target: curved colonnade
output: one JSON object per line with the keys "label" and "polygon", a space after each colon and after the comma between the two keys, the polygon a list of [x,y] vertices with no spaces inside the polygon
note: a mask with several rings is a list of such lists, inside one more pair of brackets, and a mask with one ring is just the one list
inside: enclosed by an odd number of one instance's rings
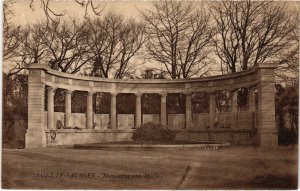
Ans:
{"label": "curved colonnade", "polygon": [[[58,72],[48,68],[47,66],[39,64],[31,64],[28,68],[29,72],[28,89],[28,129],[26,135],[26,148],[51,146],[50,144],[66,145],[90,143],[123,140],[130,140],[133,130],[131,129],[123,129],[121,123],[118,123],[118,116],[116,106],[117,101],[116,96],[122,93],[134,93],[136,97],[134,120],[133,126],[138,127],[144,123],[141,107],[141,95],[155,92],[161,96],[161,111],[159,115],[159,123],[164,126],[171,126],[168,115],[166,105],[166,98],[169,93],[180,93],[185,94],[186,101],[184,117],[180,119],[184,121],[182,128],[174,129],[177,139],[230,141],[235,144],[246,144],[268,146],[272,146],[277,145],[277,134],[275,124],[275,107],[274,86],[275,82],[274,71],[277,65],[264,63],[256,66],[246,71],[225,75],[215,76],[204,78],[178,79],[108,79],[75,75]],[[71,111],[71,106],[72,100],[71,96],[74,91],[87,91],[87,109],[85,117],[85,126],[80,129],[56,129],[55,121],[57,115],[54,111],[54,96],[56,88],[65,89],[65,111],[63,117],[64,126],[69,127],[73,126],[72,120],[75,116]],[[216,91],[227,90],[232,92],[231,102],[230,123],[230,128],[226,129],[221,129],[213,128],[217,118],[215,97]],[[111,97],[110,113],[108,116],[109,125],[103,129],[94,129],[93,125],[97,117],[93,111],[93,94],[99,92],[110,93]],[[206,120],[210,128],[197,128],[195,115],[192,111],[192,94],[199,92],[206,92],[210,94],[209,103],[209,112],[206,118],[201,120]],[[250,93],[249,102],[249,119],[251,125],[246,128],[241,128],[236,116],[240,113],[237,108],[237,90],[240,88],[248,88]],[[51,142],[49,135],[51,130],[56,132],[57,138]],[[45,88],[47,88],[47,106],[48,110],[45,116]],[[255,89],[257,89],[258,97],[257,111],[255,105]]]}

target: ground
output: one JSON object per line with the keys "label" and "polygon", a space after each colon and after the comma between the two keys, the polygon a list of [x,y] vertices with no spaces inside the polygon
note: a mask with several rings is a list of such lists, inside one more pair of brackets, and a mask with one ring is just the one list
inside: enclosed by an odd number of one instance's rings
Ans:
{"label": "ground", "polygon": [[185,148],[153,149],[149,150],[141,149],[115,149],[93,150],[80,150],[68,148],[21,149],[3,149],[2,162],[2,188],[27,189],[25,188],[50,189],[261,189],[268,188],[297,189],[297,171],[298,167],[297,152],[297,147],[288,147],[266,148],[240,146],[238,147],[233,146],[214,150],[210,150]]}

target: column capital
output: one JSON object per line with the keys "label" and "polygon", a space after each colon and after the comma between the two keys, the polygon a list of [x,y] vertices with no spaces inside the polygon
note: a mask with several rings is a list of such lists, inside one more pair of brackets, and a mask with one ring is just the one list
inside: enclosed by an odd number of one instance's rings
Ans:
{"label": "column capital", "polygon": [[94,93],[96,93],[92,91],[88,91],[88,95],[91,96],[93,96]]}
{"label": "column capital", "polygon": [[229,92],[234,93],[235,93],[241,88],[233,88],[229,89]]}
{"label": "column capital", "polygon": [[216,95],[216,92],[218,92],[214,90],[205,91],[209,94],[212,95]]}
{"label": "column capital", "polygon": [[186,95],[187,96],[192,96],[193,92],[183,92],[182,94]]}
{"label": "column capital", "polygon": [[166,92],[161,92],[158,94],[162,97],[166,97],[168,93]]}
{"label": "column capital", "polygon": [[140,97],[144,94],[140,92],[135,92],[137,93],[134,93],[136,97]]}
{"label": "column capital", "polygon": [[49,86],[47,87],[47,91],[53,91],[53,92],[57,89],[55,87]]}
{"label": "column capital", "polygon": [[65,89],[65,93],[68,94],[72,94],[73,92],[73,90],[67,89]]}
{"label": "column capital", "polygon": [[255,91],[256,88],[257,90],[257,85],[251,85],[253,86],[249,86],[248,89],[250,91]]}
{"label": "column capital", "polygon": [[116,92],[112,92],[110,93],[112,97],[115,97],[120,93]]}

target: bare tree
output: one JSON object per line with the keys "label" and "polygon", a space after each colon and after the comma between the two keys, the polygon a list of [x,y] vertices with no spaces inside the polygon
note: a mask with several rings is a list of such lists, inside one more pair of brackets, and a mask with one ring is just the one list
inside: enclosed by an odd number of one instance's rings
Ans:
{"label": "bare tree", "polygon": [[250,67],[256,64],[272,60],[272,61],[276,60],[276,57],[280,51],[290,46],[290,41],[287,40],[287,36],[291,33],[292,29],[289,24],[290,20],[290,16],[287,12],[285,3],[279,2],[264,1],[256,2],[248,0],[246,1],[230,1],[214,2],[210,4],[213,16],[216,23],[216,34],[214,38],[216,54],[225,65],[229,72],[236,72],[240,70],[246,70]]}
{"label": "bare tree", "polygon": [[279,51],[277,58],[279,61],[279,67],[275,70],[276,78],[277,82],[294,83],[298,80],[299,72],[299,21],[300,23],[298,9],[294,9],[293,11],[292,9],[292,16],[288,27],[290,27],[293,29],[291,33],[287,36],[287,40],[289,41],[291,45],[289,48]]}
{"label": "bare tree", "polygon": [[42,43],[45,45],[47,53],[47,60],[48,64],[52,69],[73,74],[79,72],[82,67],[90,60],[86,55],[89,50],[89,48],[84,40],[88,33],[88,29],[84,22],[78,22],[75,18],[73,19],[54,22],[50,24],[45,24],[46,28],[45,35],[41,36]]}
{"label": "bare tree", "polygon": [[135,22],[134,20],[131,20],[126,23],[125,22],[121,32],[120,41],[120,56],[119,63],[117,66],[114,78],[123,78],[126,76],[130,76],[132,73],[133,69],[131,65],[130,66],[130,61],[133,57],[138,55],[141,48],[145,41],[144,34],[144,29],[145,29],[143,24]]}
{"label": "bare tree", "polygon": [[98,18],[89,21],[90,34],[87,37],[87,43],[90,47],[91,51],[91,56],[94,61],[93,65],[94,71],[91,72],[98,72],[98,75],[102,77],[108,78],[109,74],[109,71],[111,71],[116,63],[120,53],[117,49],[120,41],[120,37],[123,19],[120,15],[108,14],[102,19]]}
{"label": "bare tree", "polygon": [[89,35],[87,35],[87,44],[90,48],[89,55],[92,60],[93,60],[92,65],[90,68],[91,70],[88,75],[97,76],[107,78],[111,75],[115,78],[124,78],[132,73],[130,65],[130,60],[136,55],[137,55],[144,42],[143,32],[144,30],[144,26],[132,20],[130,21],[124,21],[124,18],[122,16],[109,13],[111,14],[106,15],[103,19],[97,18],[93,20],[88,20],[89,24],[88,24],[90,31]]}
{"label": "bare tree", "polygon": [[[35,5],[38,4],[39,4],[45,14],[47,20],[47,24],[49,24],[51,22],[57,22],[61,17],[65,16],[65,11],[60,12],[55,10],[51,5],[51,0],[31,0],[29,4],[29,6],[33,12],[35,9]],[[83,9],[84,7],[85,11],[84,18],[88,18],[88,13],[90,8],[95,15],[99,17],[102,13],[105,7],[105,4],[102,2],[100,3],[95,0],[75,0],[74,3],[80,5]]]}
{"label": "bare tree", "polygon": [[146,48],[150,59],[163,64],[171,78],[188,78],[197,75],[202,76],[207,74],[209,70],[208,64],[206,61],[208,54],[208,50],[207,48],[213,35],[209,23],[210,16],[201,7],[197,7],[198,4],[194,4],[189,2],[162,1],[164,2],[153,2],[153,9],[140,12],[143,19],[146,23],[146,29],[147,41]]}
{"label": "bare tree", "polygon": [[20,26],[16,26],[12,23],[11,19],[14,15],[14,13],[12,7],[16,2],[12,0],[8,0],[3,2],[3,12],[4,16],[3,21],[3,55],[4,67],[8,69],[9,76],[17,73],[21,70],[18,64],[16,64],[12,61],[16,56],[16,52],[20,45],[19,37],[20,31],[21,30]]}
{"label": "bare tree", "polygon": [[43,38],[47,38],[44,36],[47,35],[47,28],[43,22],[39,22],[39,23],[33,25],[29,25],[24,28],[20,33],[19,37],[20,43],[20,50],[16,53],[21,59],[22,65],[27,65],[31,63],[43,63],[47,62],[47,57],[48,59],[49,54],[47,54],[47,48],[44,42],[43,43]]}

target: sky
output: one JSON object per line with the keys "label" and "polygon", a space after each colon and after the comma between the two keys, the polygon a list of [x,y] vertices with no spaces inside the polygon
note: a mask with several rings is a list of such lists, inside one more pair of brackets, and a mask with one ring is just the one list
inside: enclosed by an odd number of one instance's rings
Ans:
{"label": "sky", "polygon": [[[104,14],[108,12],[114,12],[122,15],[126,18],[135,18],[135,19],[139,18],[139,14],[138,10],[142,10],[144,9],[151,8],[151,1],[119,1],[121,0],[115,1],[97,1],[93,1],[105,5]],[[34,0],[34,12],[30,7],[30,0],[18,0],[13,9],[15,13],[15,15],[13,19],[16,24],[24,25],[33,23],[39,20],[45,19],[45,15],[42,9],[38,0]],[[85,9],[78,4],[71,0],[55,0],[50,2],[51,9],[57,13],[62,13],[60,12],[65,11],[65,16],[76,16],[79,18],[84,18]],[[90,16],[95,16],[90,8],[89,12]]]}
{"label": "sky", "polygon": [[[151,9],[151,1],[141,0],[93,0],[93,2],[104,4],[106,5],[104,12],[104,14],[111,11],[122,15],[126,18],[130,18],[130,17],[138,19],[139,18],[139,14],[138,10]],[[43,11],[40,6],[41,5],[40,0],[33,0],[34,12],[30,7],[30,0],[16,0],[14,7],[15,16],[13,19],[16,23],[21,25],[33,23],[46,17]],[[78,18],[83,18],[85,9],[75,2],[75,0],[51,0],[50,5],[51,9],[57,13],[64,11],[66,12],[66,15],[74,16],[78,15]],[[289,3],[291,8],[296,7],[300,7],[300,1],[294,1]],[[95,16],[91,10],[89,10],[91,16]]]}

